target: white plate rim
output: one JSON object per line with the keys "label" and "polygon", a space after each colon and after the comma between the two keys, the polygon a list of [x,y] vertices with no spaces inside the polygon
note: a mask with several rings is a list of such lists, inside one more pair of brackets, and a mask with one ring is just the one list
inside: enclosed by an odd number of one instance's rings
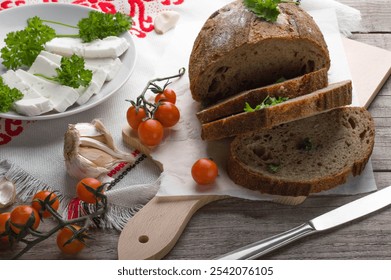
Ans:
{"label": "white plate rim", "polygon": [[[60,113],[52,112],[37,116],[25,116],[12,111],[5,113],[0,113],[0,118],[31,121],[40,120],[45,120],[61,118],[83,112],[100,104],[113,95],[126,83],[132,74],[136,65],[137,55],[136,47],[134,41],[129,32],[125,32],[121,37],[124,37],[130,45],[125,55],[126,61],[121,58],[122,64],[119,74],[122,71],[126,71],[126,74],[118,81],[115,76],[114,79],[108,82],[106,82],[102,90],[96,95],[103,95],[99,98],[95,98],[96,96],[91,97],[89,101],[80,106],[73,105],[65,111]],[[39,3],[37,4],[25,5],[4,10],[0,12],[0,22],[3,15],[14,14],[19,14],[26,11],[43,10],[49,8],[60,9],[65,6],[68,9],[72,9],[89,12],[90,11],[100,11],[90,7],[75,4],[65,3]],[[105,88],[109,85],[114,85],[114,88],[108,92],[105,92]],[[19,20],[22,22],[24,18]],[[5,69],[1,64],[0,66]],[[18,16],[14,17],[18,19]],[[2,41],[5,38],[1,38]]]}

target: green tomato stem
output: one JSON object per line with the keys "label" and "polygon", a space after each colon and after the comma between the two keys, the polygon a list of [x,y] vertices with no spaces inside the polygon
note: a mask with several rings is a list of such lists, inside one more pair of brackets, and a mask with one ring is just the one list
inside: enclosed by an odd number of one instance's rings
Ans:
{"label": "green tomato stem", "polygon": [[27,229],[28,233],[37,238],[33,240],[27,240],[22,238],[18,241],[23,241],[26,245],[20,252],[15,255],[12,259],[17,259],[36,245],[51,236],[59,230],[63,228],[68,225],[84,222],[83,228],[87,228],[87,224],[93,218],[98,217],[104,214],[107,210],[107,201],[106,196],[103,204],[103,208],[98,209],[94,212],[89,215],[84,216],[77,218],[69,220],[65,220],[61,217],[57,211],[53,209],[50,205],[46,205],[46,210],[48,210],[58,222],[56,226],[49,231],[44,233],[31,229]]}
{"label": "green tomato stem", "polygon": [[144,96],[146,92],[153,83],[157,81],[169,80],[169,79],[182,77],[186,71],[184,67],[183,67],[179,69],[179,73],[175,75],[170,76],[162,78],[156,78],[152,80],[149,81],[146,86],[142,92],[140,96]]}
{"label": "green tomato stem", "polygon": [[[159,106],[147,101],[145,97],[145,93],[152,88],[150,87],[152,86],[156,87],[158,86],[154,83],[160,81],[167,80],[175,78],[179,78],[183,76],[186,70],[183,66],[181,69],[180,67],[178,74],[173,75],[171,76],[160,78],[156,78],[149,81],[145,87],[140,95],[136,98],[136,102],[131,102],[133,106],[138,107],[142,107],[145,111],[147,117],[145,118],[153,118],[154,113],[158,107]],[[148,109],[152,107],[152,110]],[[129,101],[131,100],[126,100]]]}

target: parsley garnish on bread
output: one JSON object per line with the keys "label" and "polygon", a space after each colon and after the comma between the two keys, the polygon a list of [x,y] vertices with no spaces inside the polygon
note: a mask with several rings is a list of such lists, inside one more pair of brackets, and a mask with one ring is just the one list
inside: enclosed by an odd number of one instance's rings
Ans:
{"label": "parsley garnish on bread", "polygon": [[285,0],[243,0],[245,6],[255,13],[257,16],[267,21],[274,22],[276,21],[278,16],[280,12],[278,8],[278,4],[283,3],[290,3],[299,4],[301,0],[297,1],[293,0],[292,1],[288,0],[284,1]]}

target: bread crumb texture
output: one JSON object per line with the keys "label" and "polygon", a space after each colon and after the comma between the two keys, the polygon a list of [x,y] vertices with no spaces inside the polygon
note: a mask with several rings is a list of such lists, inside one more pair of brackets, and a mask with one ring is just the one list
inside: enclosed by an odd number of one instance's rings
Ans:
{"label": "bread crumb texture", "polygon": [[251,189],[271,194],[298,196],[329,189],[344,183],[350,174],[355,176],[360,174],[364,168],[373,150],[375,131],[373,121],[368,111],[362,108],[354,107],[346,107],[332,110],[328,112],[304,119],[280,125],[268,130],[237,136],[231,144],[230,159],[228,166],[228,174],[235,183]]}

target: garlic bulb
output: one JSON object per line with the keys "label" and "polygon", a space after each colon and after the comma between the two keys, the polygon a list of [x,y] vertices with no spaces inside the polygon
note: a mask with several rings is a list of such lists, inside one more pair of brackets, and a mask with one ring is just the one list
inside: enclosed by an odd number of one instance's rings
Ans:
{"label": "garlic bulb", "polygon": [[64,141],[64,155],[67,171],[69,175],[80,180],[87,177],[99,178],[100,179],[104,178],[118,163],[123,162],[134,163],[135,157],[132,155],[121,151],[116,148],[112,137],[101,121],[97,120],[93,120],[92,123],[81,123],[68,125],[68,129],[65,134]]}
{"label": "garlic bulb", "polygon": [[16,188],[14,184],[10,181],[9,181],[4,177],[0,177],[0,209],[3,208],[7,207],[14,203],[16,198]]}

